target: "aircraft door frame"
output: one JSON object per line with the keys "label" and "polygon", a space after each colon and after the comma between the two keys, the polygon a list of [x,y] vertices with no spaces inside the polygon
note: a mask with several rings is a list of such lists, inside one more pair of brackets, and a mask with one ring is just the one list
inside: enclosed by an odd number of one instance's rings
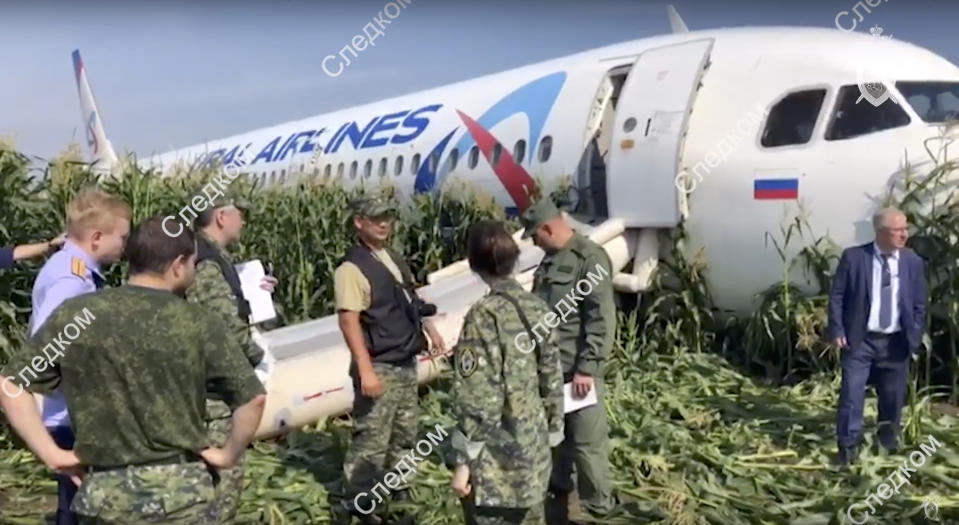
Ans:
{"label": "aircraft door frame", "polygon": [[626,227],[674,227],[680,223],[680,195],[676,180],[679,168],[680,155],[694,101],[714,43],[714,38],[705,38],[651,49],[641,53],[634,63],[620,93],[615,116],[606,177],[609,217],[623,220]]}

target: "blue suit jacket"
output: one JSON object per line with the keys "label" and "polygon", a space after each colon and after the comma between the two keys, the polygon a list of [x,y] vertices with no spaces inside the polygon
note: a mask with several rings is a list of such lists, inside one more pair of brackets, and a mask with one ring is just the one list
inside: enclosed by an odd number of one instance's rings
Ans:
{"label": "blue suit jacket", "polygon": [[14,267],[14,255],[13,257],[14,247],[12,246],[8,247],[0,247],[0,269],[6,269]]}
{"label": "blue suit jacket", "polygon": [[[866,335],[872,296],[873,261],[875,256],[873,243],[844,249],[832,282],[829,305],[829,319],[827,333],[829,340],[845,336],[849,348],[856,349]],[[916,352],[921,344],[925,325],[927,305],[927,289],[924,270],[924,262],[912,249],[904,248],[900,250],[899,267],[899,303],[900,325],[907,338],[910,352]]]}

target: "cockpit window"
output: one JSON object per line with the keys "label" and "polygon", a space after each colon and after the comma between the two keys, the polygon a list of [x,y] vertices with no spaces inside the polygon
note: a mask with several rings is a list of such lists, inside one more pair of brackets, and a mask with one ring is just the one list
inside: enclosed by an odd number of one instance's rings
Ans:
{"label": "cockpit window", "polygon": [[[875,132],[908,125],[911,119],[900,105],[890,97],[883,100],[879,98],[863,95],[858,85],[848,85],[841,88],[838,93],[835,110],[825,136],[826,140],[843,140]],[[872,100],[881,101],[878,106],[873,104]]]}
{"label": "cockpit window", "polygon": [[826,92],[825,88],[791,93],[774,105],[770,112],[760,143],[765,147],[773,147],[789,145],[804,144],[810,141]]}
{"label": "cockpit window", "polygon": [[959,120],[959,82],[922,82],[902,81],[895,84],[897,88],[922,120],[929,123],[942,123],[952,120]]}

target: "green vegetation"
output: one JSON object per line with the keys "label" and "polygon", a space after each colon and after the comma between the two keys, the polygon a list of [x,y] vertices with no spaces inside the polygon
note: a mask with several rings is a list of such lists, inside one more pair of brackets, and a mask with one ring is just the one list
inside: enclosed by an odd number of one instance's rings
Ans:
{"label": "green vegetation", "polygon": [[[794,275],[793,268],[804,268],[817,287],[809,293],[786,277],[763,294],[760,309],[746,319],[724,319],[715,314],[704,278],[706,256],[688,257],[681,252],[682,232],[675,235],[671,260],[663,264],[656,291],[641,311],[621,312],[618,337],[610,369],[608,406],[614,446],[611,460],[621,505],[608,524],[847,524],[846,509],[870,496],[931,435],[943,444],[901,489],[876,509],[874,523],[928,523],[922,502],[934,497],[943,523],[959,519],[959,427],[951,409],[959,390],[956,367],[959,329],[959,201],[954,194],[954,165],[940,165],[930,174],[908,179],[906,187],[889,198],[906,210],[915,229],[911,245],[928,260],[932,292],[930,341],[933,351],[916,363],[904,423],[903,455],[885,457],[866,447],[859,465],[844,474],[835,467],[834,416],[838,393],[838,351],[822,341],[829,273],[839,251],[825,238],[817,238],[800,217],[769,237],[769,247],[782,253],[784,276]],[[280,284],[275,296],[286,325],[332,313],[332,271],[352,239],[346,226],[350,191],[305,177],[291,187],[258,189],[239,179],[232,185],[249,194],[255,208],[238,251],[241,258],[255,256],[273,262]],[[120,179],[98,181],[83,164],[60,159],[42,171],[31,171],[26,157],[0,148],[0,244],[46,239],[61,229],[65,203],[80,188],[94,183],[129,200],[137,220],[156,214],[177,214],[210,178],[210,172],[166,180],[130,167]],[[351,421],[347,417],[324,421],[276,441],[258,442],[249,455],[248,484],[240,511],[242,523],[328,523],[330,499],[335,498]],[[418,278],[462,257],[466,229],[473,220],[502,215],[485,197],[463,190],[453,197],[418,196],[404,207],[395,245],[408,256]],[[6,428],[0,427],[0,523],[37,523],[53,511],[56,488],[42,467]],[[438,452],[420,465],[413,487],[416,504],[395,505],[395,510],[412,512],[421,525],[462,524],[460,509],[449,488],[449,474]],[[0,275],[0,363],[22,343],[29,314],[29,290],[40,264],[36,261]],[[447,381],[442,379],[422,392],[421,435],[438,424],[450,425]],[[867,429],[877,416],[874,398],[866,408]],[[114,286],[124,279],[119,265],[108,276]],[[797,257],[788,256],[797,242],[806,246]]]}

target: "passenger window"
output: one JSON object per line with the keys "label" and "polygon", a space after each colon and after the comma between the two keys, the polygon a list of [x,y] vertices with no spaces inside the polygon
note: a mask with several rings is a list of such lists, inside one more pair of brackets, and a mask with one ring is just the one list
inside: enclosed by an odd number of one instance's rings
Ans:
{"label": "passenger window", "polygon": [[365,162],[364,167],[364,177],[368,179],[371,175],[372,169],[372,161],[373,160],[369,159]]}
{"label": "passenger window", "polygon": [[413,175],[416,175],[419,170],[420,164],[420,154],[416,153],[412,158],[411,163],[411,171]]}
{"label": "passenger window", "polygon": [[384,157],[385,158],[381,158],[379,165],[378,172],[378,176],[382,177],[386,175],[387,167],[387,159]]}
{"label": "passenger window", "polygon": [[429,168],[428,168],[430,172],[435,172],[438,165],[439,158],[440,156],[439,152],[435,152],[431,154],[428,160],[429,162]]}
{"label": "passenger window", "polygon": [[478,146],[474,145],[469,149],[468,165],[469,169],[473,169],[477,166],[479,153]]}
{"label": "passenger window", "polygon": [[399,155],[396,159],[394,171],[395,171],[395,176],[400,176],[402,172],[403,167],[404,159],[402,155]]}
{"label": "passenger window", "polygon": [[513,154],[514,161],[519,164],[522,164],[525,156],[526,144],[525,140],[522,139],[517,141],[514,147]]}
{"label": "passenger window", "polygon": [[332,166],[331,164],[326,164],[324,168],[324,178],[329,178],[331,174]]}
{"label": "passenger window", "polygon": [[910,123],[910,118],[897,102],[886,100],[877,107],[867,100],[859,100],[862,94],[858,85],[848,85],[841,88],[837,97],[836,107],[825,136],[826,140],[843,140],[871,133],[907,125]]}
{"label": "passenger window", "polygon": [[449,166],[449,170],[451,171],[455,170],[456,166],[458,162],[458,153],[459,153],[457,148],[453,148],[450,153],[449,160],[448,158]]}
{"label": "passenger window", "polygon": [[498,141],[494,146],[492,153],[491,162],[493,166],[497,165],[500,159],[502,152],[502,146]]}
{"label": "passenger window", "polygon": [[350,171],[349,176],[351,179],[355,179],[357,174],[358,162],[354,160],[352,162],[350,166]]}
{"label": "passenger window", "polygon": [[546,136],[541,139],[539,149],[539,153],[538,157],[540,162],[547,162],[549,159],[551,154],[552,140],[551,136]]}
{"label": "passenger window", "polygon": [[344,172],[344,164],[345,163],[341,162],[338,165],[336,175],[337,178],[341,178],[343,176]]}
{"label": "passenger window", "polygon": [[809,143],[826,94],[826,89],[816,89],[791,93],[774,105],[769,113],[761,141],[763,147],[774,147]]}

